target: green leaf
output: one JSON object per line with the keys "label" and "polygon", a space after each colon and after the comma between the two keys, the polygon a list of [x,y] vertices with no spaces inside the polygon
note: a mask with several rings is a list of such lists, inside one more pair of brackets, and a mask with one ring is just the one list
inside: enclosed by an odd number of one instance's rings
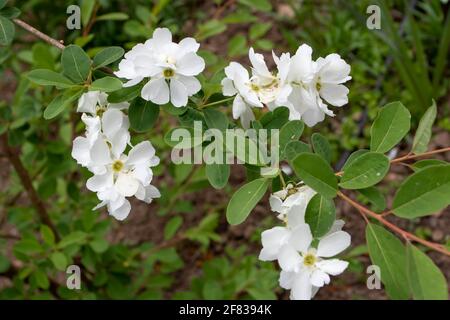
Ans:
{"label": "green leaf", "polygon": [[272,6],[269,0],[239,0],[238,2],[249,7],[249,8],[265,12],[268,12],[272,10]]}
{"label": "green leaf", "polygon": [[20,16],[21,12],[18,8],[14,7],[7,7],[9,8],[5,8],[0,11],[0,15],[8,19],[14,19]]}
{"label": "green leaf", "polygon": [[370,150],[376,152],[384,153],[392,149],[395,145],[399,143],[408,132],[410,128],[410,123],[411,115],[407,108],[403,106],[403,104],[399,102],[392,102],[383,107],[378,114],[371,128],[371,137]]}
{"label": "green leaf", "polygon": [[225,131],[228,127],[229,122],[226,116],[226,115],[218,110],[214,109],[205,109],[204,112],[205,120],[208,127],[209,128],[220,129],[218,130]]}
{"label": "green leaf", "polygon": [[369,253],[372,263],[380,268],[380,273],[381,280],[385,286],[387,294],[393,299],[409,299],[409,291],[408,284],[405,272],[406,262],[406,255],[405,248],[399,239],[380,226],[369,223],[366,228],[366,237]]}
{"label": "green leaf", "polygon": [[87,238],[87,234],[85,232],[79,231],[74,231],[68,235],[63,238],[58,244],[58,248],[64,248],[70,245],[77,244],[83,244],[85,243]]}
{"label": "green leaf", "polygon": [[95,91],[110,92],[118,90],[122,88],[122,82],[117,78],[108,76],[100,79],[95,80],[90,86],[89,88],[91,91]]}
{"label": "green leaf", "polygon": [[91,18],[96,1],[97,0],[83,0],[81,4],[81,18],[82,24],[85,28],[87,26]]}
{"label": "green leaf", "polygon": [[70,45],[64,48],[61,58],[61,62],[63,71],[63,74],[69,78],[73,81],[77,83],[84,83],[87,79],[89,75],[91,66],[91,61],[88,56],[81,47],[74,45]]}
{"label": "green leaf", "polygon": [[41,236],[44,242],[49,245],[52,246],[55,244],[55,236],[52,230],[46,225],[41,225],[40,230]]}
{"label": "green leaf", "polygon": [[108,65],[116,61],[121,58],[124,54],[124,49],[120,47],[114,46],[112,47],[108,47],[102,50],[94,56],[93,61],[93,65],[94,69],[97,69]]}
{"label": "green leaf", "polygon": [[7,257],[1,254],[0,255],[0,274],[6,272],[10,267],[10,263]]}
{"label": "green leaf", "polygon": [[307,152],[311,153],[312,152],[311,147],[307,144],[301,141],[291,141],[286,144],[284,151],[284,157],[290,162],[292,162],[300,153]]}
{"label": "green leaf", "polygon": [[360,189],[367,188],[378,183],[382,180],[389,170],[390,164],[389,160],[384,154],[373,152],[368,152],[356,158],[345,170],[339,184],[342,188],[349,189]]}
{"label": "green leaf", "polygon": [[129,18],[130,17],[126,14],[121,12],[112,12],[110,13],[104,14],[97,17],[96,20],[97,21],[119,21],[128,20]]}
{"label": "green leaf", "polygon": [[98,253],[102,253],[106,251],[108,249],[109,245],[108,241],[105,239],[101,237],[98,237],[89,242],[89,246],[91,247],[94,252]]}
{"label": "green leaf", "polygon": [[381,211],[385,209],[386,207],[386,201],[384,197],[380,191],[377,188],[373,187],[363,189],[359,189],[358,192],[371,203],[375,206],[377,211]]}
{"label": "green leaf", "polygon": [[365,149],[361,149],[354,152],[349,156],[344,165],[342,169],[343,171],[357,158],[362,155],[368,152],[370,152],[369,151]]}
{"label": "green leaf", "polygon": [[230,165],[228,164],[218,164],[212,163],[214,164],[206,164],[206,175],[211,185],[216,189],[220,189],[224,188],[228,181],[230,174]]}
{"label": "green leaf", "polygon": [[444,165],[449,164],[446,162],[441,160],[433,159],[424,159],[411,164],[411,166],[414,171],[418,171],[424,168],[431,166],[440,165]]}
{"label": "green leaf", "polygon": [[279,136],[279,143],[280,147],[281,155],[283,158],[286,146],[289,142],[298,140],[301,136],[303,132],[304,128],[304,124],[302,121],[298,120],[293,120],[288,122],[281,128]]}
{"label": "green leaf", "polygon": [[261,179],[256,179],[244,185],[237,190],[233,195],[228,205],[226,213],[227,220],[229,224],[233,225],[237,225],[243,222],[248,216],[253,208],[254,208],[264,195],[270,183],[270,179],[259,178]]}
{"label": "green leaf", "polygon": [[393,201],[393,210],[394,214],[400,217],[411,219],[431,214],[444,208],[450,204],[450,165],[438,165],[428,167],[416,172],[407,178],[402,184],[396,194]]}
{"label": "green leaf", "polygon": [[420,154],[427,151],[429,142],[431,138],[432,128],[434,122],[437,114],[437,109],[435,101],[433,99],[433,104],[425,113],[421,119],[413,141],[412,152],[416,154]]}
{"label": "green leaf", "polygon": [[67,267],[68,263],[66,256],[63,253],[59,252],[54,252],[50,257],[50,258],[56,269],[57,269],[60,271],[65,271]]}
{"label": "green leaf", "polygon": [[141,98],[137,98],[130,104],[128,115],[129,113],[130,124],[131,128],[138,132],[143,132],[148,130],[152,128],[156,122],[158,118],[159,112],[159,106],[150,101],[147,101]]}
{"label": "green leaf", "polygon": [[183,218],[180,216],[176,216],[169,220],[165,226],[164,231],[164,239],[167,240],[171,239],[176,233],[183,223]]}
{"label": "green leaf", "polygon": [[251,40],[255,40],[263,36],[272,28],[272,24],[270,23],[256,23],[252,25],[249,31],[249,36]]}
{"label": "green leaf", "polygon": [[47,276],[45,272],[41,269],[36,269],[32,275],[36,282],[37,286],[45,290],[48,289],[50,284]]}
{"label": "green leaf", "polygon": [[302,153],[295,158],[292,162],[293,168],[296,174],[310,187],[325,197],[331,198],[335,198],[338,188],[337,179],[331,167],[323,158],[318,155],[310,153]]}
{"label": "green leaf", "polygon": [[109,94],[107,99],[109,103],[119,103],[132,100],[139,96],[140,92],[142,88],[139,84],[135,86],[129,87],[125,87],[110,94]]}
{"label": "green leaf", "polygon": [[260,120],[261,123],[265,129],[281,129],[285,123],[289,122],[289,109],[286,107],[280,107],[278,108],[277,108],[273,111],[268,112],[263,115]]}
{"label": "green leaf", "polygon": [[35,83],[40,85],[51,86],[56,86],[60,88],[69,88],[74,86],[74,83],[72,81],[61,74],[47,69],[38,69],[30,71],[27,75],[28,79]]}
{"label": "green leaf", "polygon": [[2,16],[0,16],[0,46],[5,46],[9,45],[12,41],[15,33],[15,27],[13,23],[8,19]]}
{"label": "green leaf", "polygon": [[48,69],[53,70],[55,69],[55,65],[54,58],[51,51],[51,47],[48,45],[41,43],[36,43],[32,48],[33,64],[34,68],[39,69]]}
{"label": "green leaf", "polygon": [[324,236],[331,228],[336,218],[334,201],[332,199],[326,198],[316,193],[310,201],[307,206],[305,214],[305,222],[310,226],[313,237],[318,238]]}
{"label": "green leaf", "polygon": [[3,9],[6,5],[8,1],[9,0],[0,0],[0,9]]}
{"label": "green leaf", "polygon": [[440,270],[428,256],[417,248],[410,244],[407,245],[407,271],[408,279],[412,294],[414,299],[419,300],[448,300],[448,291],[447,282],[444,276]]}
{"label": "green leaf", "polygon": [[226,25],[223,21],[212,19],[205,23],[198,26],[197,33],[195,37],[196,39],[200,41],[204,40],[209,37],[219,34],[226,30],[227,26]]}
{"label": "green leaf", "polygon": [[16,251],[22,253],[26,255],[31,255],[33,254],[42,252],[43,249],[39,242],[35,239],[30,239],[26,238],[19,241],[15,243],[14,248],[15,253]]}
{"label": "green leaf", "polygon": [[233,37],[228,43],[228,53],[230,57],[238,56],[242,54],[246,51],[247,47],[247,41],[245,36],[240,34]]}
{"label": "green leaf", "polygon": [[81,90],[75,92],[71,90],[70,90],[60,95],[58,95],[47,107],[44,112],[44,118],[48,120],[53,118],[60,114],[65,109],[68,107],[75,101],[80,97],[83,91]]}
{"label": "green leaf", "polygon": [[323,158],[329,163],[331,162],[331,148],[329,143],[327,139],[322,135],[318,133],[314,133],[311,138],[311,142],[314,152],[319,155]]}

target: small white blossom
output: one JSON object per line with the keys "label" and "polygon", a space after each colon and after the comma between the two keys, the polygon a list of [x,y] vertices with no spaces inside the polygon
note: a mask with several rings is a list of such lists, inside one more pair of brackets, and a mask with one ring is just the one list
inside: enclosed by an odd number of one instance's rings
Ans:
{"label": "small white blossom", "polygon": [[[282,220],[291,225],[293,225],[293,220],[303,222],[307,206],[309,202],[316,193],[314,190],[307,186],[296,187],[292,184],[288,184],[285,189],[283,189],[274,193],[270,196],[269,201],[272,211],[279,213],[278,218]],[[289,220],[289,213],[294,206],[295,208],[292,212],[292,216]]]}
{"label": "small white blossom", "polygon": [[241,123],[244,128],[249,128],[251,120],[254,120],[254,115],[251,108],[262,108],[265,104],[272,110],[279,106],[286,105],[291,89],[285,82],[287,76],[289,65],[289,57],[283,54],[280,59],[274,55],[274,59],[277,65],[278,71],[276,74],[271,73],[266,64],[263,56],[254,52],[253,48],[249,49],[249,59],[252,65],[252,75],[240,64],[232,61],[225,69],[226,78],[222,79],[223,94],[226,96],[236,96],[233,103],[233,119],[241,119]]}
{"label": "small white blossom", "polygon": [[92,191],[97,193],[99,198],[102,202],[97,208],[107,204],[110,214],[121,220],[127,217],[131,207],[127,203],[126,197],[136,196],[139,199],[149,203],[152,198],[159,197],[159,193],[156,188],[150,185],[153,175],[152,171],[150,167],[158,165],[160,159],[155,156],[155,151],[150,142],[148,141],[141,142],[132,148],[127,157],[125,154],[115,155],[111,151],[105,140],[97,140],[97,143],[92,150],[91,154],[92,160],[99,166],[104,166],[103,173],[96,174],[87,181],[87,188]]}
{"label": "small white blossom", "polygon": [[203,71],[205,67],[205,62],[197,53],[200,45],[192,38],[186,38],[178,43],[173,42],[171,32],[166,28],[157,28],[154,32],[152,38],[148,40],[143,44],[139,44],[133,47],[131,51],[126,53],[124,58],[119,64],[119,69],[115,74],[119,77],[130,80],[123,87],[134,86],[146,78],[150,79],[144,86],[141,91],[142,98],[148,101],[161,105],[171,102],[176,107],[186,106],[188,101],[188,97],[193,95],[201,89],[200,83],[195,77]]}
{"label": "small white blossom", "polygon": [[289,97],[290,109],[293,114],[290,118],[302,119],[309,126],[313,126],[319,122],[324,120],[325,115],[334,116],[334,113],[329,109],[324,100],[331,105],[339,107],[348,103],[348,89],[343,84],[352,78],[349,76],[350,70],[350,66],[337,54],[331,54],[324,58],[320,58],[315,61],[312,60],[312,48],[306,45],[302,45],[298,49],[295,55],[291,58],[289,74],[287,80],[292,87],[292,91]]}
{"label": "small white blossom", "polygon": [[333,257],[345,250],[350,245],[351,239],[350,235],[343,231],[337,231],[327,235],[320,240],[316,248],[311,246],[313,238],[309,226],[306,224],[297,226],[291,235],[289,241],[291,245],[283,247],[278,259],[282,271],[280,275],[280,286],[291,291],[291,299],[300,300],[307,300],[311,299],[316,290],[330,282],[330,275],[335,276],[340,274],[348,267],[348,262],[337,259],[324,259]]}

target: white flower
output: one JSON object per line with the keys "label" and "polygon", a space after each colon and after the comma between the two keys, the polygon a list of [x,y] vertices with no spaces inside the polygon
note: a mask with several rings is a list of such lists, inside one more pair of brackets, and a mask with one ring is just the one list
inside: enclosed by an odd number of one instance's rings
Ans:
{"label": "white flower", "polygon": [[307,186],[296,187],[292,184],[288,184],[285,189],[283,189],[274,193],[270,196],[269,201],[272,211],[279,213],[278,218],[292,227],[300,223],[304,223],[304,217],[308,203],[316,193],[314,190]]}
{"label": "white flower", "polygon": [[241,123],[244,128],[249,128],[251,121],[255,119],[251,108],[255,107],[262,108],[265,104],[272,110],[277,107],[288,104],[287,99],[291,91],[291,87],[285,82],[289,68],[289,55],[283,55],[279,58],[273,55],[278,69],[278,73],[274,75],[268,68],[261,54],[256,54],[252,48],[249,49],[249,59],[252,65],[252,76],[240,63],[232,62],[225,69],[226,78],[222,79],[223,94],[226,96],[236,96],[233,103],[233,119],[241,119]]}
{"label": "white flower", "polygon": [[150,142],[148,141],[141,142],[132,148],[127,156],[123,154],[117,155],[111,152],[110,148],[105,140],[98,139],[93,147],[91,151],[91,159],[98,166],[104,166],[103,173],[96,174],[87,181],[87,188],[92,191],[97,193],[100,200],[102,201],[95,209],[102,206],[107,205],[110,214],[121,220],[125,219],[131,208],[126,197],[136,196],[139,199],[150,203],[152,198],[159,197],[159,193],[156,188],[150,185],[153,175],[152,171],[149,167],[156,166],[159,162],[159,158],[155,156],[155,151]]}
{"label": "white flower", "polygon": [[350,245],[351,239],[350,235],[343,231],[339,231],[329,234],[321,239],[316,248],[310,246],[313,240],[309,226],[305,224],[296,227],[290,236],[289,241],[290,245],[285,245],[279,255],[278,260],[282,271],[280,275],[280,284],[283,288],[291,290],[291,299],[302,300],[310,300],[317,288],[319,288],[330,282],[330,275],[334,276],[342,273],[348,267],[348,262],[337,259],[324,259],[335,256],[343,251]]}
{"label": "white flower", "polygon": [[88,168],[91,172],[98,173],[103,173],[102,167],[92,159],[91,154],[92,148],[102,142],[109,144],[112,153],[116,156],[121,154],[130,140],[130,135],[128,131],[129,126],[129,122],[128,118],[121,110],[128,108],[129,103],[113,104],[108,104],[106,99],[107,95],[97,91],[94,91],[83,94],[79,101],[78,108],[78,112],[84,112],[81,117],[86,126],[86,137],[76,137],[73,143],[72,156],[80,165]]}
{"label": "white flower", "polygon": [[309,126],[313,126],[319,122],[324,120],[326,114],[334,117],[334,113],[329,109],[323,100],[334,106],[340,107],[348,102],[348,89],[341,84],[349,80],[350,66],[336,54],[331,54],[324,58],[320,58],[316,61],[312,61],[312,48],[304,44],[299,47],[295,55],[291,58],[289,74],[287,80],[293,88],[289,98],[291,114],[291,119],[302,119]]}
{"label": "white flower", "polygon": [[172,33],[166,28],[158,28],[153,32],[153,37],[145,42],[145,44],[139,44],[132,48],[132,50],[126,54],[124,59],[119,64],[119,69],[115,74],[119,77],[130,80],[123,86],[128,87],[138,84],[145,78],[149,78],[149,80],[142,89],[141,94],[142,98],[160,105],[170,102],[176,107],[186,106],[188,101],[188,97],[193,95],[201,89],[200,82],[194,77],[203,71],[205,67],[205,61],[196,53],[200,45],[192,38],[186,38],[178,43],[172,42]]}

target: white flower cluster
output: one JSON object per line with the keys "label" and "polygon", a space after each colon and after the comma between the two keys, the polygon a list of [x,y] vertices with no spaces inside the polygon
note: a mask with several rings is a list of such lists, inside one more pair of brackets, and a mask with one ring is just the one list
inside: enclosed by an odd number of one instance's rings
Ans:
{"label": "white flower cluster", "polygon": [[141,93],[142,98],[162,106],[170,101],[175,107],[182,107],[187,105],[189,97],[201,90],[201,83],[194,77],[199,74],[205,69],[205,62],[197,53],[200,45],[192,38],[185,38],[178,43],[173,42],[171,32],[166,28],[157,28],[154,32],[152,37],[144,43],[138,44],[125,54],[125,58],[119,63],[119,70],[115,73],[118,77],[130,80],[124,84],[124,87],[130,87],[135,85],[147,78],[150,80],[143,86]]}
{"label": "white flower cluster", "polygon": [[225,69],[226,78],[222,80],[223,94],[227,96],[236,96],[233,103],[233,119],[240,119],[243,127],[248,129],[251,121],[255,119],[252,108],[261,108],[266,106],[271,110],[281,106],[289,107],[290,113],[290,120],[302,120],[310,127],[325,119],[325,115],[334,116],[333,112],[328,107],[326,103],[338,107],[348,104],[348,88],[342,84],[350,80],[350,66],[337,54],[331,54],[323,58],[318,58],[316,61],[312,60],[312,48],[305,44],[299,47],[295,55],[291,57],[289,53],[283,53],[279,58],[273,53],[273,58],[277,68],[276,72],[271,72],[268,68],[262,55],[254,52],[253,47],[249,51],[249,59],[252,65],[251,74],[240,64],[232,61]]}
{"label": "white flower cluster", "polygon": [[344,224],[343,220],[336,220],[328,233],[319,239],[317,245],[313,245],[314,241],[309,225],[305,223],[305,214],[308,203],[315,194],[314,190],[306,186],[299,187],[289,184],[286,188],[271,195],[270,200],[271,209],[279,214],[278,218],[285,222],[285,227],[277,226],[262,233],[262,243],[263,247],[258,258],[263,261],[273,261],[277,260],[282,270],[279,278],[280,286],[291,291],[290,298],[297,300],[309,300],[315,295],[319,288],[330,283],[330,275],[334,276],[342,273],[348,267],[348,262],[336,259],[327,259],[335,256],[343,251],[350,245],[351,239],[349,234],[341,230]]}
{"label": "white flower cluster", "polygon": [[[129,108],[129,103],[112,104],[107,102],[107,94],[97,91],[91,91],[83,94],[79,100],[77,111],[83,113],[81,118],[86,126],[86,132],[84,136],[77,137],[73,142],[72,156],[81,166],[85,167],[95,175],[87,181],[87,188],[96,193],[101,202],[93,210],[107,205],[108,212],[118,220],[124,220],[128,215],[131,209],[131,204],[126,198],[134,196],[140,200],[150,203],[152,199],[160,197],[158,189],[151,185],[153,174],[151,168],[159,164],[159,159],[155,154],[155,150],[149,141],[142,142],[134,146],[130,145],[129,121],[128,117],[123,111]],[[124,152],[128,146],[132,147],[127,156]]]}

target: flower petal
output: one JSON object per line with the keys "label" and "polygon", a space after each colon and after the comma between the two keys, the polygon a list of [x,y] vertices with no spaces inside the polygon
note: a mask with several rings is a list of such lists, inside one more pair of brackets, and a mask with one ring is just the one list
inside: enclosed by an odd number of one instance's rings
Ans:
{"label": "flower petal", "polygon": [[343,251],[350,245],[351,241],[351,236],[346,232],[342,231],[338,231],[325,237],[320,240],[317,251],[317,255],[321,257],[331,257],[336,255]]}
{"label": "flower petal", "polygon": [[97,138],[95,142],[94,142],[90,151],[90,156],[93,163],[97,166],[99,166],[109,164],[112,162],[110,152],[110,150],[105,140],[101,137],[100,137],[98,138]]}
{"label": "flower petal", "polygon": [[139,186],[139,182],[136,178],[129,174],[125,174],[121,173],[122,174],[119,174],[117,179],[115,183],[115,186],[118,192],[125,197],[129,197],[135,195],[138,190]]}
{"label": "flower petal", "polygon": [[125,164],[133,166],[139,164],[143,164],[148,163],[155,154],[155,150],[150,141],[143,141],[134,146],[130,151],[128,155],[128,158]]}
{"label": "flower petal", "polygon": [[294,228],[291,234],[291,236],[289,240],[289,244],[298,251],[302,252],[306,252],[309,248],[313,239],[311,231],[309,225],[305,224],[300,224]]}
{"label": "flower petal", "polygon": [[348,97],[349,89],[343,85],[339,84],[322,84],[322,86],[320,90],[320,96],[327,101],[331,105],[339,107],[344,105],[348,103]]}
{"label": "flower petal", "polygon": [[299,254],[295,249],[295,248],[290,245],[285,245],[283,246],[282,246],[278,256],[278,261],[281,268],[285,271],[297,271],[297,270],[301,264],[302,260],[300,255]]}
{"label": "flower petal", "polygon": [[312,285],[310,281],[310,276],[309,272],[304,271],[306,272],[303,272],[297,273],[292,285],[291,293],[290,298],[293,300],[310,300],[312,295]]}
{"label": "flower petal", "polygon": [[109,211],[109,214],[113,216],[115,218],[120,221],[122,221],[127,218],[131,210],[131,205],[129,201],[127,200],[125,200],[122,206],[121,206],[113,211]]}
{"label": "flower petal", "polygon": [[88,179],[86,185],[87,189],[94,192],[102,191],[107,189],[113,185],[113,176],[111,172],[106,172],[105,174],[99,175],[95,175]]}
{"label": "flower petal", "polygon": [[202,72],[203,71],[205,67],[205,63],[203,59],[195,53],[193,52],[189,52],[183,56],[178,62],[177,60],[177,68],[176,73],[179,74],[186,76],[195,76]]}
{"label": "flower petal", "polygon": [[335,276],[340,274],[347,268],[349,263],[346,261],[341,260],[337,259],[331,259],[327,260],[323,260],[317,263],[317,267],[324,272],[331,275]]}
{"label": "flower petal", "polygon": [[312,274],[310,280],[312,285],[316,286],[317,287],[321,287],[325,285],[325,284],[329,284],[330,280],[330,278],[328,274],[319,269],[316,269]]}
{"label": "flower petal", "polygon": [[183,107],[187,105],[188,99],[188,93],[186,88],[183,84],[183,83],[178,80],[174,79],[170,79],[170,91],[171,103],[176,107]]}
{"label": "flower petal", "polygon": [[148,101],[151,101],[156,104],[162,105],[168,103],[170,99],[169,88],[167,83],[163,77],[159,79],[152,79],[142,88],[141,93],[142,98]]}
{"label": "flower petal", "polygon": [[188,76],[179,75],[177,79],[186,87],[188,95],[190,96],[196,93],[201,90],[201,85],[198,79],[194,77]]}

